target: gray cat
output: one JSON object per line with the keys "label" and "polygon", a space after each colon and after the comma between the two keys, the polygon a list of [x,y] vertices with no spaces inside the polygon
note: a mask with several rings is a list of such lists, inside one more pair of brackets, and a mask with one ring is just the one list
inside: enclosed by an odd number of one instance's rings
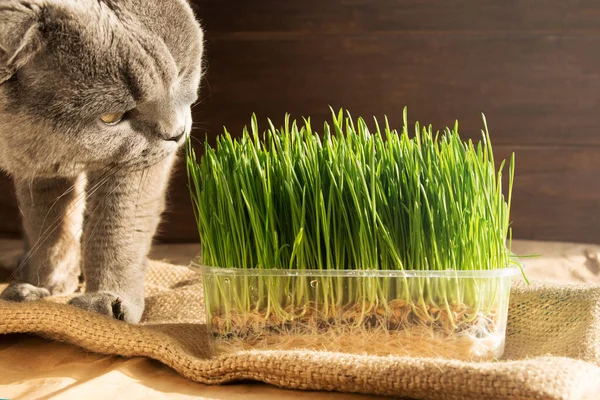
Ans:
{"label": "gray cat", "polygon": [[14,282],[0,295],[5,300],[30,301],[53,295],[68,295],[78,288],[81,264],[87,292],[76,297],[69,304],[133,323],[139,322],[144,308],[143,284],[147,255],[164,207],[164,194],[175,158],[191,129],[191,106],[197,99],[202,70],[203,44],[202,30],[186,0],[0,0],[0,168],[13,177],[28,245]]}

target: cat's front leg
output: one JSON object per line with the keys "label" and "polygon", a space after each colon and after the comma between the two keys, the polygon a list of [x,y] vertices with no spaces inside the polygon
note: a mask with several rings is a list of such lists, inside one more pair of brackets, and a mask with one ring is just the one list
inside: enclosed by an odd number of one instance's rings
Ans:
{"label": "cat's front leg", "polygon": [[21,212],[26,239],[26,248],[14,273],[15,279],[0,295],[2,299],[14,301],[31,301],[52,295],[67,295],[75,291],[79,285],[80,265],[80,240],[85,202],[85,175],[70,178],[63,177],[45,178],[37,178],[26,180],[15,179],[16,195]]}
{"label": "cat's front leg", "polygon": [[[86,293],[71,300],[70,304],[86,310],[108,315],[132,323],[138,323],[144,310],[144,278],[148,254],[161,214],[164,209],[164,195],[173,160],[170,156],[167,160],[143,170],[119,172],[90,197],[87,219],[82,240],[83,268],[86,285]],[[94,174],[89,174],[90,185],[97,179]]]}

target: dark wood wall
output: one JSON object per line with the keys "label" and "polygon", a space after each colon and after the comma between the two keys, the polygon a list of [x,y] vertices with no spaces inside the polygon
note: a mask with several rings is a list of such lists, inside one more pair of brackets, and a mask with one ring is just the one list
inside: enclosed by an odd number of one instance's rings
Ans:
{"label": "dark wood wall", "polygon": [[[458,119],[462,136],[477,138],[482,125],[481,112],[485,113],[498,159],[516,153],[517,166],[513,211],[515,238],[600,243],[600,111],[600,2],[568,0],[443,0],[310,0],[296,1],[266,0],[192,1],[206,31],[206,75],[202,92],[203,102],[194,109],[195,135],[200,140],[220,134],[224,125],[234,134],[239,133],[254,111],[263,121],[267,116],[279,123],[287,111],[295,118],[309,116],[316,127],[329,118],[329,106],[347,109],[355,116],[383,118],[386,114],[393,125],[400,126],[403,106],[407,106],[410,121],[418,120],[440,129]],[[183,167],[180,163],[169,192],[169,207],[158,239],[168,241],[197,241]],[[17,211],[5,182],[0,184],[0,231],[13,235],[17,228]]]}

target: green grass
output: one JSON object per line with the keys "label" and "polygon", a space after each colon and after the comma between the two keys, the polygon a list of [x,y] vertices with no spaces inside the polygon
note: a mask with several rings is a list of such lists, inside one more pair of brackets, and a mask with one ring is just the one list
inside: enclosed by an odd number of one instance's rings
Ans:
{"label": "green grass", "polygon": [[[420,126],[417,121],[411,136],[404,108],[404,124],[400,131],[391,129],[386,118],[382,126],[375,118],[372,130],[363,118],[353,119],[349,113],[332,112],[332,124],[325,123],[321,133],[316,133],[306,118],[300,124],[286,116],[284,125],[277,129],[270,121],[267,129],[261,131],[253,114],[249,131],[246,127],[241,137],[234,139],[227,130],[217,138],[216,147],[204,142],[204,155],[198,160],[190,142],[186,145],[187,168],[190,191],[202,249],[202,263],[209,266],[244,269],[337,270],[491,270],[508,267],[517,262],[511,252],[510,208],[515,166],[514,153],[508,163],[508,192],[504,195],[502,185],[505,160],[497,170],[485,118],[480,142],[460,140],[457,123],[441,132],[432,132],[431,126]],[[479,296],[474,289],[451,282],[443,284],[426,280],[402,285],[385,279],[352,287],[352,283],[341,284],[331,277],[322,281],[317,294],[325,308],[354,300],[382,305],[390,295],[418,304],[424,301],[437,304],[476,303]],[[265,307],[284,319],[288,317],[278,299],[288,294],[289,303],[300,305],[315,297],[304,280],[271,280],[265,278],[254,284],[259,290],[257,308]],[[227,308],[250,309],[249,290],[237,289],[231,304],[221,305]],[[208,301],[221,303],[226,300],[216,298]]]}
{"label": "green grass", "polygon": [[235,140],[227,131],[217,139],[216,149],[205,143],[205,153],[199,163],[191,146],[187,144],[187,168],[193,205],[203,250],[203,262],[210,266],[242,268],[429,270],[481,270],[507,267],[511,263],[510,238],[510,208],[514,169],[514,153],[509,162],[507,199],[502,192],[502,172],[505,163],[496,171],[490,138],[486,126],[480,142],[462,141],[458,133],[458,124],[440,134],[416,123],[414,137],[409,136],[405,110],[405,123],[401,132],[391,130],[387,123],[382,129],[375,120],[375,129],[372,134],[363,118],[353,120],[341,112],[333,116],[332,126],[325,123],[322,136],[313,131],[307,119],[301,127],[287,116],[283,127],[276,129],[272,124],[261,134],[253,115],[250,131],[245,128],[241,138]]}

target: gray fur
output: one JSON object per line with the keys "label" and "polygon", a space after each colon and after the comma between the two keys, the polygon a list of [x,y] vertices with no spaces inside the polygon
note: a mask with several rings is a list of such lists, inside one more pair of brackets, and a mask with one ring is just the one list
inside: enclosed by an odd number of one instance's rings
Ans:
{"label": "gray fur", "polygon": [[[13,177],[26,235],[27,248],[15,280],[0,296],[6,300],[29,301],[51,295],[67,295],[77,290],[81,266],[86,283],[86,292],[72,300],[72,305],[134,323],[140,320],[144,308],[143,283],[147,255],[165,204],[165,193],[174,160],[185,139],[174,141],[176,137],[189,135],[191,128],[191,105],[197,98],[202,71],[203,43],[202,30],[186,0],[0,0],[0,168]],[[101,114],[127,111],[124,120],[115,126],[107,126],[99,120]]]}

